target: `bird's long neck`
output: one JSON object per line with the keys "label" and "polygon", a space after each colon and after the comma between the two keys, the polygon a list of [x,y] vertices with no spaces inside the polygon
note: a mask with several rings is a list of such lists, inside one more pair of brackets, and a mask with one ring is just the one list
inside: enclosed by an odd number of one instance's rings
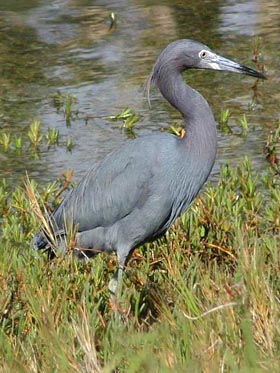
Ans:
{"label": "bird's long neck", "polygon": [[182,140],[185,146],[192,149],[189,153],[198,155],[202,158],[208,156],[211,163],[210,157],[214,161],[216,153],[216,144],[217,140],[216,123],[212,111],[207,102],[200,93],[193,89],[185,83],[180,72],[175,71],[164,76],[168,78],[158,80],[157,84],[162,94],[170,104],[176,108],[184,117],[186,134]]}

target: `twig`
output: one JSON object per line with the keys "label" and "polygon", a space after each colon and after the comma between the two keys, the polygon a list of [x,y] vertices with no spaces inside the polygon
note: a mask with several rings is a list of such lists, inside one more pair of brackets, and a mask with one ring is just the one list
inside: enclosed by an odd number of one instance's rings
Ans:
{"label": "twig", "polygon": [[229,251],[225,249],[220,246],[213,244],[210,243],[206,243],[206,246],[213,248],[215,248],[227,254],[231,257],[236,261],[237,261],[237,258]]}
{"label": "twig", "polygon": [[184,311],[183,314],[187,319],[192,320],[194,321],[204,317],[211,313],[215,312],[228,307],[231,307],[239,305],[239,303],[235,302],[231,302],[223,305],[220,305],[209,310],[203,313],[199,316],[198,317],[194,317],[187,315]]}

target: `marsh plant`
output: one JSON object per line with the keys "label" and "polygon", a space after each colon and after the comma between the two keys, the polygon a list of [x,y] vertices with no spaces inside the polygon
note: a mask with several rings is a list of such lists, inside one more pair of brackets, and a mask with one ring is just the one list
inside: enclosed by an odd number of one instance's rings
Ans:
{"label": "marsh plant", "polygon": [[8,133],[2,132],[1,135],[0,139],[0,143],[4,152],[8,152],[10,148],[11,142],[11,137],[10,133]]}
{"label": "marsh plant", "polygon": [[43,133],[41,128],[42,126],[40,121],[36,119],[31,122],[28,129],[27,134],[19,135],[15,135],[3,130],[0,133],[0,150],[6,153],[17,151],[15,154],[21,155],[23,150],[28,151],[32,155],[38,158],[41,151],[47,147],[58,146],[62,146],[66,147],[67,151],[71,151],[73,148],[73,142],[71,138],[60,142],[60,132],[58,128],[48,128],[47,133]]}
{"label": "marsh plant", "polygon": [[113,371],[184,372],[188,366],[195,371],[260,372],[279,371],[280,337],[279,271],[280,263],[280,183],[279,176],[270,168],[262,176],[253,171],[249,160],[245,159],[240,167],[235,168],[225,165],[221,170],[220,180],[216,186],[208,184],[185,215],[175,223],[164,238],[136,250],[129,263],[123,287],[122,310],[126,316],[125,325],[116,319],[110,307],[108,285],[116,264],[114,255],[100,254],[92,261],[77,261],[73,256],[73,250],[50,261],[47,254],[32,251],[31,244],[33,235],[44,222],[46,210],[53,211],[71,185],[71,171],[61,179],[43,187],[31,180],[24,185],[15,187],[2,180],[0,184],[0,245],[0,287],[0,366],[2,371],[29,371],[106,372]]}
{"label": "marsh plant", "polygon": [[183,123],[175,123],[171,125],[167,128],[167,132],[168,132],[175,135],[179,137],[181,137],[183,136],[185,132],[184,127],[182,124]]}
{"label": "marsh plant", "polygon": [[254,39],[253,50],[253,57],[252,59],[255,63],[258,70],[264,73],[265,71],[264,60],[264,56],[262,51],[261,40],[259,37],[255,37]]}
{"label": "marsh plant", "polygon": [[41,122],[38,120],[34,120],[30,125],[29,131],[28,131],[27,135],[30,142],[34,147],[38,147],[38,146],[41,142],[43,138],[42,134],[41,133]]}
{"label": "marsh plant", "polygon": [[126,108],[119,113],[115,115],[108,116],[107,118],[113,121],[122,121],[122,123],[119,127],[125,129],[127,135],[131,137],[135,137],[135,135],[133,131],[135,127],[135,124],[140,120],[140,116],[133,111],[133,110],[129,108]]}
{"label": "marsh plant", "polygon": [[229,109],[222,109],[219,115],[218,120],[220,130],[225,134],[233,133],[229,125],[229,120],[232,114],[231,113]]}
{"label": "marsh plant", "polygon": [[23,140],[22,136],[19,136],[14,138],[14,143],[15,149],[19,152],[21,152],[23,147]]}
{"label": "marsh plant", "polygon": [[46,133],[46,138],[48,145],[57,145],[59,142],[60,133],[58,129],[56,128],[49,128],[48,131],[47,135]]}
{"label": "marsh plant", "polygon": [[61,109],[63,107],[65,98],[63,94],[59,91],[57,91],[57,92],[50,95],[50,97],[52,98],[53,106],[57,109],[58,113]]}
{"label": "marsh plant", "polygon": [[74,96],[68,93],[65,94],[59,91],[58,92],[51,94],[50,97],[52,100],[53,106],[57,109],[57,113],[58,112],[62,111],[64,115],[67,127],[68,126],[70,126],[74,116],[77,116],[78,112],[74,107],[75,104],[77,100]]}
{"label": "marsh plant", "polygon": [[117,25],[117,18],[115,12],[111,12],[109,16],[109,30],[111,31],[115,29]]}
{"label": "marsh plant", "polygon": [[64,113],[66,121],[66,124],[69,126],[73,117],[73,112],[74,98],[72,95],[68,94],[67,93],[65,97],[64,108]]}
{"label": "marsh plant", "polygon": [[74,144],[72,139],[67,139],[66,145],[67,151],[71,152],[73,150]]}
{"label": "marsh plant", "polygon": [[241,126],[241,134],[242,136],[246,136],[248,131],[248,123],[247,119],[246,114],[243,114],[243,115],[238,121]]}
{"label": "marsh plant", "polygon": [[276,129],[273,131],[271,131],[267,138],[264,148],[264,152],[267,159],[270,163],[276,173],[280,174],[280,121],[278,121],[278,125]]}

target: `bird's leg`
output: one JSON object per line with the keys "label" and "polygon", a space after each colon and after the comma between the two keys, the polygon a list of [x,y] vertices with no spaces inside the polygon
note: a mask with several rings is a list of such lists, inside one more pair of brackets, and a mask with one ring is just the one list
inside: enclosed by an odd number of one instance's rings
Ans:
{"label": "bird's leg", "polygon": [[111,306],[117,318],[122,320],[124,315],[124,311],[121,305],[120,299],[121,297],[122,279],[124,270],[124,266],[119,266],[117,270],[114,274],[112,279],[111,279],[109,283],[110,301]]}
{"label": "bird's leg", "polygon": [[114,274],[112,279],[110,280],[109,285],[109,290],[111,294],[112,295],[117,297],[120,295],[121,291],[122,283],[122,279],[124,270],[124,266],[123,265],[119,265],[116,272]]}
{"label": "bird's leg", "polygon": [[127,256],[125,256],[118,254],[118,258],[119,264],[117,269],[109,283],[110,300],[112,305],[112,307],[117,314],[120,313],[118,312],[123,313],[122,306],[121,308],[120,302],[121,292],[122,288],[123,274],[125,270],[125,264],[127,260]]}

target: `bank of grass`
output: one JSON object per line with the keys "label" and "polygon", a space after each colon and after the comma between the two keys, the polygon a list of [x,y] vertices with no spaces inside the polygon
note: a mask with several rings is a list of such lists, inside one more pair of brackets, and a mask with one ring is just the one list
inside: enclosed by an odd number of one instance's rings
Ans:
{"label": "bank of grass", "polygon": [[[165,238],[138,249],[130,261],[123,287],[122,308],[126,315],[126,322],[122,322],[114,316],[109,300],[107,286],[115,267],[115,256],[101,255],[87,263],[75,260],[71,254],[49,261],[46,255],[32,251],[30,241],[39,224],[23,187],[13,189],[2,180],[0,188],[1,235],[0,242],[0,367],[3,372],[215,372],[248,372],[279,371],[280,367],[280,189],[279,175],[270,170],[262,175],[253,173],[249,160],[245,160],[237,170],[224,166],[218,186],[208,185],[183,217],[176,222]],[[66,186],[58,182],[45,187],[32,185],[40,194],[45,205],[56,204],[61,196],[59,191]]]}

